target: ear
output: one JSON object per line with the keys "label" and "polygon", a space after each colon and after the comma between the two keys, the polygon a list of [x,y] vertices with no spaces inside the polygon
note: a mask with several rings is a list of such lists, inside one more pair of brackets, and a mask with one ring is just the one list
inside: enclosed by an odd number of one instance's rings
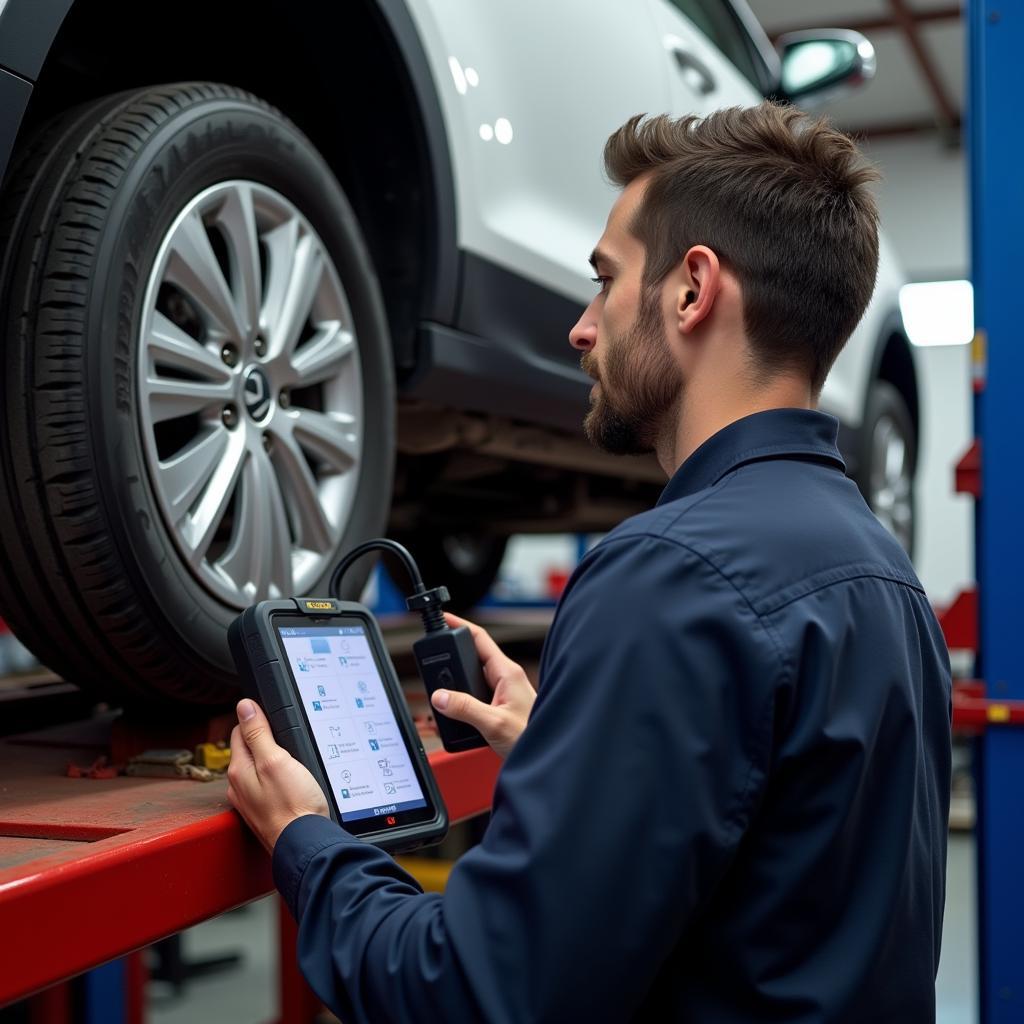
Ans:
{"label": "ear", "polygon": [[689,334],[708,317],[712,310],[720,289],[721,279],[721,269],[717,255],[708,246],[698,245],[690,248],[686,253],[681,264],[675,311],[679,333]]}

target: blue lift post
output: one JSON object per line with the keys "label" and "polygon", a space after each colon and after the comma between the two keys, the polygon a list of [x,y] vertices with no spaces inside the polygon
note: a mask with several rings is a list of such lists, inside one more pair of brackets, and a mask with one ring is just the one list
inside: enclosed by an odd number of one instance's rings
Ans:
{"label": "blue lift post", "polygon": [[[984,386],[975,400],[975,431],[981,442],[982,486],[975,520],[979,602],[979,678],[985,679],[988,698],[1024,700],[1024,544],[1024,471],[1020,453],[1024,430],[1024,259],[1024,195],[1021,188],[1024,145],[1020,104],[1024,90],[1024,7],[1019,0],[968,0],[970,182],[972,263],[977,331],[975,358],[984,360]],[[981,1024],[1020,1024],[1024,1017],[1024,735],[1019,726],[989,726],[977,744],[979,989]]]}

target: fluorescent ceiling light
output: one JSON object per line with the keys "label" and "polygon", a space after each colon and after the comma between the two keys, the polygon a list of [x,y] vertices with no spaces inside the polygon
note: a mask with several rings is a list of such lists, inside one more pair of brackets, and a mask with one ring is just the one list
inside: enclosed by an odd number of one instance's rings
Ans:
{"label": "fluorescent ceiling light", "polygon": [[899,304],[909,341],[917,346],[969,345],[974,333],[973,286],[967,279],[906,284],[900,289]]}

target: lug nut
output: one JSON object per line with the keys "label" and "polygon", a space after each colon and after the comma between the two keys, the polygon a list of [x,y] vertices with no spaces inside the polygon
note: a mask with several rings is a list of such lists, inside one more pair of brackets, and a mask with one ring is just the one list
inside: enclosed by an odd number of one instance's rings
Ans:
{"label": "lug nut", "polygon": [[234,429],[238,424],[239,418],[237,408],[232,404],[227,404],[222,411],[222,421],[227,428]]}
{"label": "lug nut", "polygon": [[279,406],[283,409],[287,409],[290,404],[290,397],[287,389],[282,389],[279,395],[278,402]]}
{"label": "lug nut", "polygon": [[254,342],[254,350],[257,356],[261,357],[266,354],[267,346],[266,341],[261,337],[257,337]]}
{"label": "lug nut", "polygon": [[273,446],[273,440],[270,434],[264,433],[262,436],[263,449],[269,454],[272,450]]}
{"label": "lug nut", "polygon": [[225,344],[222,349],[221,353],[222,361],[231,368],[238,363],[238,353],[234,346],[230,344]]}

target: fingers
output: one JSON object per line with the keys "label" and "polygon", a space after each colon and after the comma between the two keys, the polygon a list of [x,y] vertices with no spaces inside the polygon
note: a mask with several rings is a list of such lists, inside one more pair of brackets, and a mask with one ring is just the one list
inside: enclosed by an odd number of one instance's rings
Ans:
{"label": "fingers", "polygon": [[492,748],[502,757],[506,756],[514,740],[522,730],[522,726],[516,726],[507,711],[482,702],[468,694],[460,691],[436,690],[431,698],[431,703],[438,712],[451,719],[466,723],[477,729]]}
{"label": "fingers", "polygon": [[[237,705],[239,723],[232,735],[237,731],[248,750],[251,760],[258,765],[272,761],[280,749],[273,737],[272,731],[264,713],[255,700],[243,699]],[[236,748],[232,745],[232,760]]]}
{"label": "fingers", "polygon": [[229,764],[237,769],[236,774],[240,771],[253,767],[253,760],[251,752],[243,739],[240,727],[236,725],[232,730],[230,737],[231,758]]}
{"label": "fingers", "polygon": [[447,717],[472,725],[483,733],[487,727],[492,726],[496,716],[495,709],[462,691],[436,690],[430,699],[434,708]]}
{"label": "fingers", "polygon": [[486,681],[493,691],[503,677],[519,674],[525,676],[521,666],[505,655],[487,631],[478,625],[458,617],[450,613],[445,613],[446,618],[452,627],[464,626],[468,628],[474,640],[477,653],[481,663]]}
{"label": "fingers", "polygon": [[231,732],[230,741],[231,756],[227,772],[228,780],[228,797],[234,807],[240,809],[239,798],[243,793],[248,792],[257,779],[257,774],[251,753],[243,737],[239,726],[235,726]]}
{"label": "fingers", "polygon": [[445,613],[446,618],[452,627],[464,626],[468,628],[474,640],[478,655],[482,663],[486,663],[490,659],[496,657],[504,658],[505,657],[496,643],[487,631],[478,625],[467,620],[462,619],[450,613]]}

